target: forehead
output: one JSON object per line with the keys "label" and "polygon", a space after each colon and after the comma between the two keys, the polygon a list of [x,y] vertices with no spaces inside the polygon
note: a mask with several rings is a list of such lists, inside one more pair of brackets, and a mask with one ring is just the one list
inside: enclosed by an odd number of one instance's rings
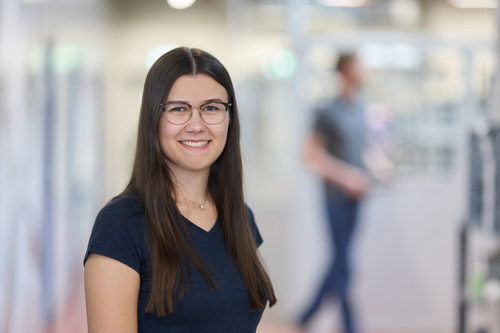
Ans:
{"label": "forehead", "polygon": [[184,101],[194,103],[205,101],[205,100],[219,98],[226,101],[228,96],[227,92],[223,86],[221,85],[210,76],[204,74],[200,74],[195,76],[185,75],[178,78],[174,83],[168,95],[167,101]]}

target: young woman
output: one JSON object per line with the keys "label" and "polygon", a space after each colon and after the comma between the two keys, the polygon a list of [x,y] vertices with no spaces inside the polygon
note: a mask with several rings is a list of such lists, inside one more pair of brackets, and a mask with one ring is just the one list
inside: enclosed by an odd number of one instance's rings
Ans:
{"label": "young woman", "polygon": [[271,282],[262,265],[257,250],[262,241],[251,211],[244,203],[239,121],[233,86],[228,72],[216,58],[202,50],[183,47],[172,50],[158,59],[146,77],[140,114],[136,152],[131,179],[123,192],[108,203],[99,213],[95,222],[85,258],[85,289],[89,332],[195,332],[234,333],[255,332],[266,304],[274,305],[276,300]]}

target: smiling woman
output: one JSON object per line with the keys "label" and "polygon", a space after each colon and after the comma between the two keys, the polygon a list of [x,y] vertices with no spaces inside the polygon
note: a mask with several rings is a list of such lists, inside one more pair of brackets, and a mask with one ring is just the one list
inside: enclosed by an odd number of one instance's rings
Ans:
{"label": "smiling woman", "polygon": [[177,48],[161,56],[151,68],[146,79],[140,115],[135,159],[131,179],[123,192],[108,203],[97,216],[84,260],[85,268],[85,286],[89,332],[255,332],[266,304],[274,305],[276,300],[271,282],[262,265],[257,249],[262,242],[252,211],[244,204],[242,167],[239,138],[240,134],[237,107],[232,82],[225,68],[215,57],[199,49]]}
{"label": "smiling woman", "polygon": [[[203,73],[195,76],[187,75],[181,76],[176,80],[169,93],[164,111],[165,116],[161,117],[159,125],[160,143],[163,153],[166,157],[166,163],[172,171],[180,168],[186,170],[204,170],[208,173],[210,167],[221,154],[226,144],[229,122],[229,117],[225,117],[226,111],[225,105],[229,97],[226,89],[211,77]],[[191,105],[200,105],[199,112],[193,112]]]}

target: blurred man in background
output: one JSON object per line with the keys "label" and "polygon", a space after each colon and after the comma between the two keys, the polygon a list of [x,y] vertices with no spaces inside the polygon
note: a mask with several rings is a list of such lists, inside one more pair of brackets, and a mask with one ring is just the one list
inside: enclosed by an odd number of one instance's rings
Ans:
{"label": "blurred man in background", "polygon": [[305,160],[315,173],[322,177],[325,184],[326,204],[331,237],[335,252],[333,258],[323,282],[313,300],[300,319],[301,326],[305,327],[316,312],[325,298],[334,298],[340,301],[345,332],[350,333],[357,332],[354,316],[349,297],[349,286],[351,277],[350,253],[352,236],[358,220],[358,209],[360,201],[368,191],[370,184],[370,180],[363,158],[366,146],[365,103],[359,93],[359,89],[363,76],[363,68],[354,53],[346,53],[339,56],[336,68],[341,78],[340,93],[327,108],[319,112],[314,130],[305,147]]}

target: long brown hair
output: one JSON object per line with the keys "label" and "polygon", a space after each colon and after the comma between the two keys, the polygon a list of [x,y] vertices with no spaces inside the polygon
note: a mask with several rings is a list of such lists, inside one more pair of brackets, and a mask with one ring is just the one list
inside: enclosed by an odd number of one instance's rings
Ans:
{"label": "long brown hair", "polygon": [[180,47],[166,53],[155,62],[148,73],[145,82],[139,119],[137,143],[131,178],[122,195],[137,195],[144,205],[152,260],[152,279],[151,290],[145,311],[161,316],[175,312],[176,292],[179,291],[179,300],[189,289],[191,273],[190,262],[200,271],[211,290],[218,289],[218,285],[209,272],[203,260],[191,242],[185,224],[177,207],[173,176],[164,160],[159,141],[158,127],[162,111],[160,106],[166,99],[174,83],[180,76],[204,74],[210,76],[225,88],[232,104],[229,113],[230,118],[226,145],[219,158],[211,165],[208,182],[208,189],[215,203],[220,223],[221,232],[226,249],[236,264],[248,290],[252,302],[251,310],[264,309],[268,300],[270,306],[277,303],[272,284],[260,260],[248,221],[248,213],[244,203],[242,162],[240,148],[240,128],[234,90],[231,79],[226,69],[214,56],[200,49]]}

